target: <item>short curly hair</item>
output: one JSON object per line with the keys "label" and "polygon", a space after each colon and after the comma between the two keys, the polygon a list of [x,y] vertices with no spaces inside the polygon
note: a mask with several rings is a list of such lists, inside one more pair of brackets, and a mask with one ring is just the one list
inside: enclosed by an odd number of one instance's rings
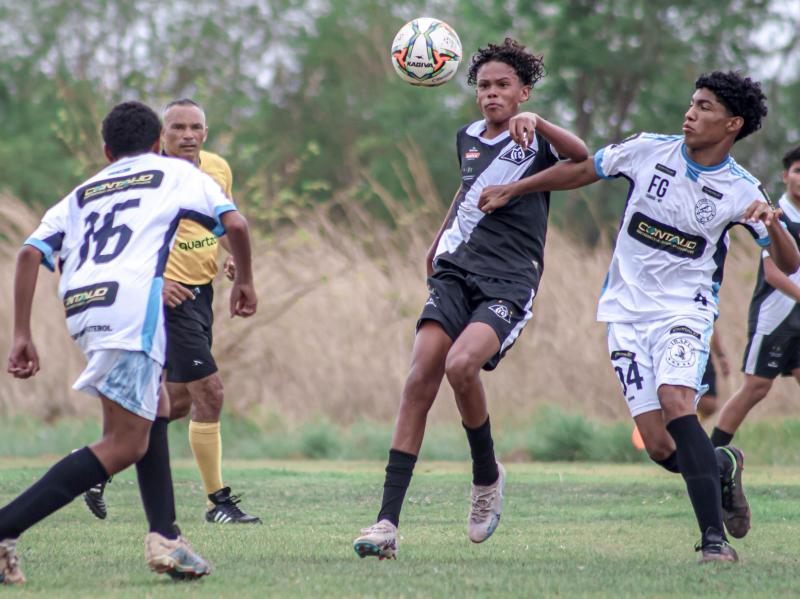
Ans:
{"label": "short curly hair", "polygon": [[161,123],[157,115],[149,106],[137,101],[131,101],[117,104],[102,121],[102,137],[111,154],[115,158],[148,152],[158,140],[161,132]]}
{"label": "short curly hair", "polygon": [[471,86],[476,86],[478,70],[485,64],[494,61],[506,63],[513,68],[524,86],[534,86],[545,74],[543,56],[537,56],[527,50],[525,46],[511,38],[505,38],[503,44],[499,45],[490,43],[486,48],[480,48],[472,57],[468,73],[467,83]]}
{"label": "short curly hair", "polygon": [[783,157],[782,161],[784,168],[787,172],[792,166],[796,162],[800,162],[800,145],[788,151]]}
{"label": "short curly hair", "polygon": [[712,91],[719,100],[733,116],[743,117],[744,124],[734,141],[742,139],[761,128],[761,121],[768,113],[766,97],[761,88],[760,83],[733,71],[726,72],[715,71],[700,76],[695,83],[695,89],[705,88]]}

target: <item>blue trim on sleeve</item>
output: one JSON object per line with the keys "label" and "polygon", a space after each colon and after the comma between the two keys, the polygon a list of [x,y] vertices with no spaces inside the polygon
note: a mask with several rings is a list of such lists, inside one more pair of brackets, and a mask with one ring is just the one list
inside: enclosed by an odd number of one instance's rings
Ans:
{"label": "blue trim on sleeve", "polygon": [[771,240],[768,235],[767,237],[761,238],[756,239],[756,243],[760,246],[763,247],[767,247],[771,244]]}
{"label": "blue trim on sleeve", "polygon": [[142,351],[149,354],[152,348],[154,338],[162,307],[162,293],[164,281],[162,277],[158,276],[153,279],[150,290],[142,332]]}
{"label": "blue trim on sleeve", "polygon": [[603,170],[602,165],[602,161],[605,149],[606,148],[602,148],[596,152],[594,156],[594,162],[596,174],[600,177],[604,179],[613,179],[614,177],[606,175]]}
{"label": "blue trim on sleeve", "polygon": [[211,231],[216,237],[220,237],[225,234],[225,230],[220,218],[222,214],[232,211],[237,211],[236,205],[231,204],[226,204],[216,208],[215,213],[217,224]]}
{"label": "blue trim on sleeve", "polygon": [[55,265],[53,257],[53,248],[41,240],[31,237],[25,241],[23,245],[28,245],[40,251],[43,255],[42,260],[42,264],[51,271],[55,273]]}

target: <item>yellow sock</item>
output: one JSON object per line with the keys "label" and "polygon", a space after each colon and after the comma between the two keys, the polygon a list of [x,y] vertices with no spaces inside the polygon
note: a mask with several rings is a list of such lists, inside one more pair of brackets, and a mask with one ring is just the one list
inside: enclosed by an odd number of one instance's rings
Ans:
{"label": "yellow sock", "polygon": [[224,487],[221,475],[221,468],[222,446],[220,428],[220,423],[204,423],[189,421],[189,442],[201,475],[207,495],[214,493]]}

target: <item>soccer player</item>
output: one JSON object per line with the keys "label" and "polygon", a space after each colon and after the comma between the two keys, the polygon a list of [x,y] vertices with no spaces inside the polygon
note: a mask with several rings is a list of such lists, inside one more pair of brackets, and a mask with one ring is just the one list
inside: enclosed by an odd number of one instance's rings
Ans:
{"label": "soccer player", "polygon": [[[219,243],[227,249],[225,237],[218,238],[192,219],[182,219],[164,273],[163,299],[166,306],[167,343],[166,384],[171,408],[170,420],[182,418],[191,412],[189,427],[189,442],[202,478],[207,498],[206,521],[213,523],[261,523],[260,518],[241,511],[238,498],[222,480],[222,445],[220,427],[220,417],[224,399],[222,382],[211,350],[213,317],[213,281],[218,271],[217,260]],[[232,174],[228,163],[219,155],[202,150],[208,134],[205,114],[201,106],[189,98],[184,98],[169,102],[163,112],[164,129],[162,136],[163,154],[186,160],[214,179],[228,198],[232,200]],[[91,511],[101,519],[106,517],[105,482],[87,491],[85,500]],[[229,255],[224,267],[231,280],[235,272],[235,263]]]}
{"label": "soccer player", "polygon": [[520,104],[528,100],[533,86],[543,75],[543,61],[514,40],[507,39],[500,45],[490,44],[473,55],[467,82],[476,87],[476,100],[484,118],[459,130],[456,141],[462,184],[426,258],[429,295],[418,322],[410,372],[405,383],[387,465],[382,504],[375,524],[365,529],[353,544],[360,557],[394,558],[397,550],[397,529],[402,504],[423,439],[427,415],[445,375],[453,390],[472,455],[472,496],[468,519],[468,537],[477,544],[488,539],[499,524],[506,473],[495,457],[485,394],[480,377],[480,369],[493,370],[516,340],[532,314],[532,304],[541,275],[549,204],[547,192],[525,197],[492,215],[484,215],[476,208],[479,195],[486,184],[511,182],[549,167],[562,155],[579,162],[589,154],[584,143],[572,134],[532,113],[519,113]]}
{"label": "soccer player", "polygon": [[[776,377],[792,375],[800,383],[800,277],[800,273],[786,275],[777,268],[771,252],[765,250],[762,255],[758,276],[749,310],[748,333],[748,342],[743,361],[744,380],[742,385],[723,407],[711,438],[713,445],[719,446],[728,444],[751,409],[767,395]],[[782,212],[781,218],[800,248],[800,146],[788,151],[783,158],[783,180],[786,190],[778,201]]]}
{"label": "soccer player", "polygon": [[40,361],[31,334],[31,312],[39,263],[55,268],[55,254],[60,272],[59,296],[63,299],[69,332],[87,356],[87,365],[73,387],[100,398],[104,417],[102,440],[67,455],[19,497],[0,510],[0,580],[7,584],[24,583],[15,547],[22,533],[93,486],[135,463],[142,498],[150,530],[145,539],[145,556],[151,569],[179,578],[199,577],[211,572],[208,563],[195,553],[177,528],[167,440],[167,404],[159,406],[159,380],[164,359],[165,335],[161,294],[164,269],[180,218],[194,218],[212,230],[225,229],[238,267],[230,299],[230,315],[249,316],[255,312],[257,302],[252,283],[249,235],[246,221],[211,179],[184,161],[158,155],[161,122],[150,108],[136,101],[116,105],[102,122],[105,153],[111,163],[51,208],[19,252],[14,285],[14,332],[7,372],[20,379],[37,374]]}
{"label": "soccer player", "polygon": [[574,189],[604,178],[622,177],[629,182],[629,193],[609,270],[599,301],[598,320],[608,323],[608,347],[612,365],[620,380],[623,394],[651,458],[669,471],[683,475],[701,532],[701,562],[738,560],[723,530],[723,518],[729,533],[738,538],[745,535],[750,526],[750,510],[742,488],[743,455],[734,447],[713,448],[694,411],[706,362],[729,239],[726,231],[736,224],[744,225],[762,246],[770,245],[770,254],[778,269],[791,274],[800,264],[799,249],[774,215],[757,180],[734,161],[729,153],[734,143],[759,129],[768,108],[759,84],[734,72],[716,72],[698,77],[680,136],[642,133],[597,151],[593,160],[563,162],[544,172],[507,185],[484,188],[478,206],[490,215],[521,195],[544,190]]}

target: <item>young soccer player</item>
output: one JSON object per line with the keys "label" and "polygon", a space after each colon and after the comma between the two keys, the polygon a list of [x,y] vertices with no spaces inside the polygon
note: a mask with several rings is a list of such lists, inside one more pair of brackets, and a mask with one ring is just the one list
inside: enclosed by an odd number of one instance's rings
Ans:
{"label": "young soccer player", "polygon": [[623,393],[651,458],[668,470],[683,475],[702,535],[696,549],[702,552],[700,562],[738,560],[723,531],[723,519],[731,536],[744,537],[750,525],[750,510],[742,488],[743,454],[734,447],[713,448],[694,411],[708,352],[728,244],[727,230],[738,223],[746,227],[762,246],[770,245],[770,254],[780,270],[793,273],[800,264],[798,248],[773,213],[758,182],[728,155],[734,143],[759,129],[768,108],[759,84],[734,72],[715,72],[698,78],[685,119],[682,136],[639,134],[597,151],[593,160],[566,162],[519,182],[484,189],[478,206],[489,215],[522,194],[540,191],[578,188],[603,178],[622,177],[629,181],[629,194],[609,271],[599,300],[598,320],[608,323],[608,347],[612,365],[620,380]]}
{"label": "young soccer player", "polygon": [[39,358],[30,332],[31,308],[40,262],[53,269],[56,253],[60,274],[59,295],[63,300],[69,332],[86,354],[88,364],[73,387],[99,398],[103,409],[103,435],[100,441],[66,456],[25,492],[0,510],[0,580],[7,584],[24,583],[15,548],[22,533],[94,485],[135,463],[142,498],[150,530],[145,540],[145,556],[151,569],[179,578],[195,578],[210,573],[210,566],[195,552],[177,530],[166,433],[168,405],[158,406],[158,388],[164,356],[165,336],[161,294],[163,269],[180,219],[190,216],[211,229],[225,228],[238,266],[230,301],[231,315],[250,316],[257,307],[253,289],[247,223],[214,182],[185,161],[157,155],[161,127],[157,114],[137,101],[117,105],[104,119],[102,127],[105,152],[111,164],[69,194],[46,213],[41,223],[19,252],[14,287],[14,335],[7,371],[17,378],[27,378],[39,371]]}
{"label": "young soccer player", "polygon": [[[780,375],[793,377],[800,383],[800,293],[800,273],[786,275],[777,268],[770,251],[765,250],[762,255],[758,276],[750,306],[748,328],[748,342],[743,361],[744,380],[742,385],[723,407],[711,438],[715,446],[727,445],[731,442],[735,433],[751,409],[767,395],[776,377]],[[783,158],[783,180],[786,190],[778,202],[782,212],[781,218],[800,248],[800,146],[788,151]]]}
{"label": "young soccer player", "polygon": [[493,370],[520,334],[532,314],[532,302],[541,277],[549,201],[547,192],[522,198],[494,214],[485,216],[476,207],[483,186],[510,182],[545,169],[557,161],[559,154],[580,162],[589,154],[583,142],[572,134],[531,113],[519,114],[519,105],[528,100],[533,86],[543,75],[543,61],[514,40],[507,39],[500,45],[490,44],[473,55],[467,82],[476,87],[476,100],[484,118],[461,129],[456,137],[462,184],[426,258],[429,294],[418,322],[410,372],[404,388],[386,470],[383,498],[376,524],[364,529],[353,545],[359,556],[395,557],[400,510],[423,439],[427,414],[445,375],[453,390],[471,451],[473,467],[472,500],[468,518],[469,539],[479,544],[490,537],[499,523],[506,473],[495,457],[485,394],[480,378],[480,369]]}

